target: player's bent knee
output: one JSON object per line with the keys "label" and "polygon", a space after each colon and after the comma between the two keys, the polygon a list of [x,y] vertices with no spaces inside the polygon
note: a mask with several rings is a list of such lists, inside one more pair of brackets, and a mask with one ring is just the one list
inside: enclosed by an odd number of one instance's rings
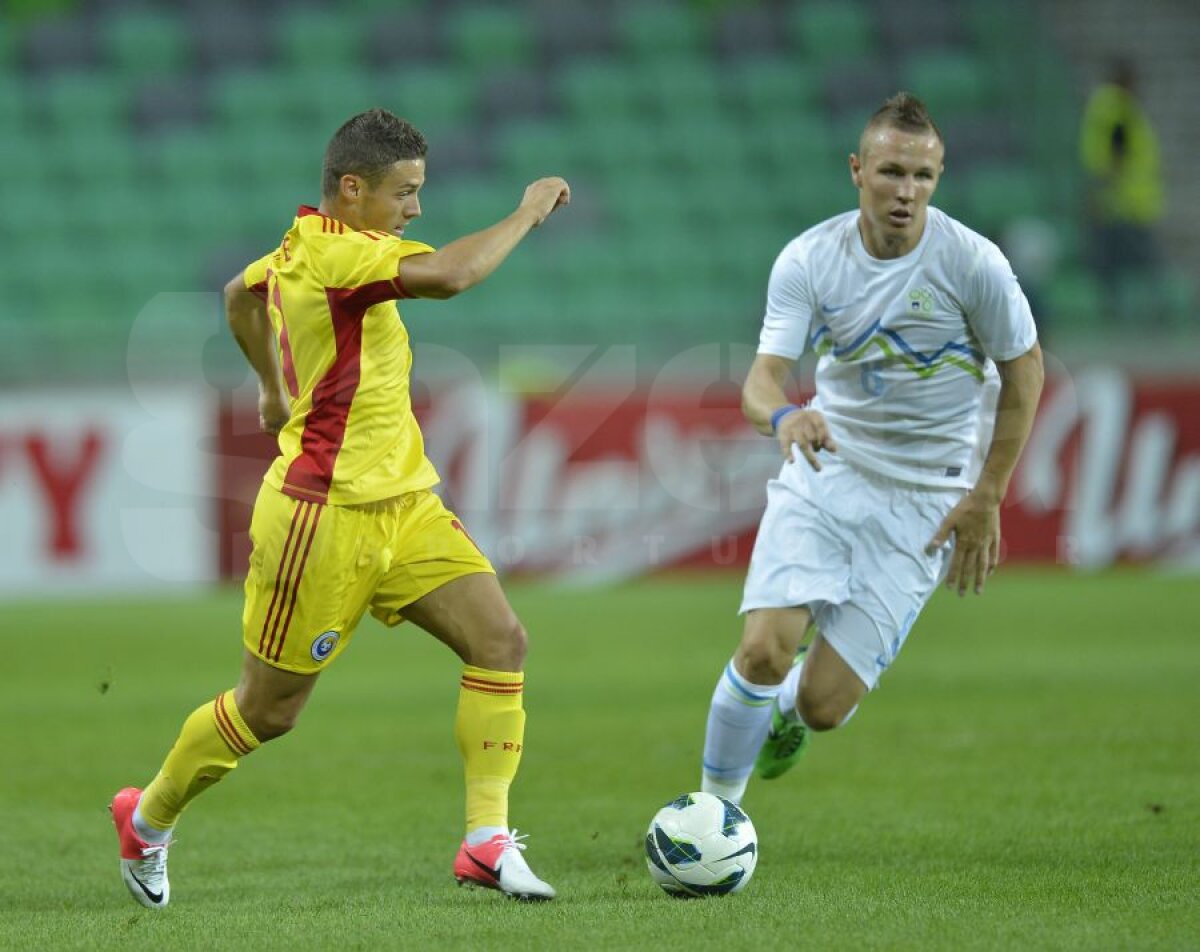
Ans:
{"label": "player's bent knee", "polygon": [[282,736],[290,732],[295,726],[299,717],[299,711],[271,711],[259,713],[255,718],[245,717],[247,725],[261,744]]}
{"label": "player's bent knee", "polygon": [[774,639],[745,637],[739,647],[734,660],[734,666],[739,675],[751,683],[764,685],[781,683],[787,675],[792,665],[794,656],[777,643]]}
{"label": "player's bent knee", "polygon": [[517,671],[522,669],[528,649],[528,635],[524,627],[514,615],[509,618],[497,622],[478,638],[473,646],[471,663],[480,667],[496,670]]}
{"label": "player's bent knee", "polygon": [[832,730],[843,724],[855,705],[847,705],[832,696],[815,697],[802,691],[797,699],[797,708],[804,723],[813,730],[819,732]]}
{"label": "player's bent knee", "polygon": [[514,668],[518,669],[523,666],[528,650],[528,633],[518,619],[514,618],[508,627],[505,640]]}
{"label": "player's bent knee", "polygon": [[258,700],[244,696],[238,703],[239,710],[246,725],[261,744],[277,738],[289,732],[295,727],[303,707],[303,703],[297,704],[292,697],[283,702],[273,702],[266,699]]}

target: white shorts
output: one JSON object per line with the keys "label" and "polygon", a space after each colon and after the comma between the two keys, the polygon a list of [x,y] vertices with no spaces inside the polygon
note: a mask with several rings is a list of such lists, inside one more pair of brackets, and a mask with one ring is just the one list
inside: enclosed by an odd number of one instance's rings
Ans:
{"label": "white shorts", "polygon": [[797,454],[798,463],[785,463],[778,478],[767,483],[768,500],[753,550],[740,613],[763,608],[808,607],[818,630],[870,690],[896,657],[913,623],[949,568],[951,542],[929,556],[924,549],[945,516],[966,493],[962,489],[921,489],[856,469],[834,455],[821,452],[822,471],[816,472]]}

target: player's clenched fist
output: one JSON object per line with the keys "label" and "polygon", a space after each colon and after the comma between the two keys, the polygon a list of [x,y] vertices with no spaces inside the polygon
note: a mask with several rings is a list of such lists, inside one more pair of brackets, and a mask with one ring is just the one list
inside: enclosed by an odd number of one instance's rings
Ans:
{"label": "player's clenched fist", "polygon": [[814,470],[821,471],[821,466],[817,456],[817,451],[823,448],[836,453],[836,446],[822,414],[815,410],[796,409],[781,418],[776,430],[782,453],[791,463],[796,461],[792,451],[793,446],[797,446],[803,456]]}
{"label": "player's clenched fist", "polygon": [[558,207],[570,203],[570,188],[566,181],[559,177],[548,177],[533,182],[526,189],[520,206],[536,213],[535,227],[540,224]]}
{"label": "player's clenched fist", "polygon": [[286,393],[260,388],[259,405],[259,422],[262,430],[273,435],[277,435],[287,423],[290,417],[290,402]]}

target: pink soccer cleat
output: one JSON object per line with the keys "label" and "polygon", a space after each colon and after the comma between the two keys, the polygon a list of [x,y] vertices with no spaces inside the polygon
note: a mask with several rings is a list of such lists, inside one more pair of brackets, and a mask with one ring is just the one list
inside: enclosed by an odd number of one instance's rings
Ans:
{"label": "pink soccer cleat", "polygon": [[120,843],[120,862],[122,879],[135,900],[147,908],[160,909],[168,905],[170,893],[166,862],[169,842],[159,845],[149,844],[139,837],[133,826],[133,814],[142,793],[138,788],[128,787],[119,791],[111,802],[110,810]]}
{"label": "pink soccer cleat", "polygon": [[498,890],[511,898],[529,901],[550,900],[556,896],[555,890],[532,872],[521,853],[526,847],[514,828],[510,833],[497,834],[482,844],[471,846],[464,840],[455,859],[454,874],[459,885],[470,884]]}

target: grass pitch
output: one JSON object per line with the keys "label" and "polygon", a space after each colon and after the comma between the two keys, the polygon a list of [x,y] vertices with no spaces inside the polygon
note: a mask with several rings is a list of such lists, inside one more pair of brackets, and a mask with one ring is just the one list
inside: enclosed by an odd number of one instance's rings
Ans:
{"label": "grass pitch", "polygon": [[761,835],[759,868],[745,893],[723,899],[672,901],[650,883],[641,853],[643,831],[658,805],[696,786],[707,698],[738,634],[736,577],[655,580],[594,593],[513,585],[509,594],[533,636],[527,687],[527,751],[513,799],[512,822],[531,833],[528,857],[561,892],[557,902],[530,907],[455,887],[449,870],[461,833],[460,765],[451,734],[459,665],[446,650],[408,625],[390,632],[367,620],[347,653],[326,673],[296,732],[266,746],[188,810],[171,854],[172,906],[159,914],[136,907],[120,882],[107,802],[119,786],[149,781],[187,712],[234,681],[239,663],[238,591],[178,600],[19,603],[4,607],[1,712],[10,730],[0,788],[0,948],[41,949],[145,947],[159,949],[773,949],[1200,949],[1200,640],[1200,583],[1127,571],[1088,577],[1006,570],[977,598],[938,593],[892,671],[846,729],[818,738],[796,772],[771,783],[753,782],[745,804]]}

